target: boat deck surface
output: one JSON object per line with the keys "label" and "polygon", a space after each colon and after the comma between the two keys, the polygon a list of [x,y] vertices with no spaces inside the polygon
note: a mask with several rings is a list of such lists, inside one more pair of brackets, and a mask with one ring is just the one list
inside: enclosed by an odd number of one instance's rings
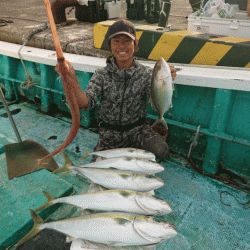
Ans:
{"label": "boat deck surface", "polygon": [[[184,162],[171,155],[169,160],[161,163],[166,169],[157,175],[165,181],[165,186],[155,191],[156,196],[164,199],[170,203],[173,210],[171,214],[161,217],[174,225],[178,233],[176,237],[168,240],[158,245],[157,249],[217,249],[230,250],[240,249],[245,250],[250,249],[250,216],[249,209],[245,209],[233,197],[226,193],[223,194],[223,202],[231,205],[229,206],[222,204],[220,197],[221,191],[226,191],[233,195],[242,203],[248,202],[249,195],[210,178],[201,175],[186,167]],[[3,152],[0,156],[0,193],[1,197],[0,218],[0,249],[4,249],[28,232],[32,226],[32,220],[29,213],[29,209],[35,209],[47,201],[41,191],[46,191],[58,197],[71,194],[74,189],[75,194],[87,192],[90,183],[71,174],[60,179],[46,170],[40,170],[28,175],[8,180],[5,155]],[[26,103],[14,104],[10,106],[17,127],[23,140],[30,139],[40,143],[50,152],[62,143],[71,126],[70,119],[60,115],[53,117],[45,115],[36,110],[36,107]],[[76,138],[65,151],[76,165],[79,164],[78,159],[83,155],[82,149],[93,151],[99,135],[87,129],[81,128]],[[0,148],[6,144],[17,142],[16,138],[9,121],[5,114],[3,107],[0,111]],[[45,218],[55,219],[73,215],[78,212],[76,208],[64,205],[56,208],[43,210],[40,215]],[[60,154],[54,157],[60,167],[63,163],[63,158]],[[58,139],[49,140],[53,136]],[[85,163],[89,162],[88,158]]]}

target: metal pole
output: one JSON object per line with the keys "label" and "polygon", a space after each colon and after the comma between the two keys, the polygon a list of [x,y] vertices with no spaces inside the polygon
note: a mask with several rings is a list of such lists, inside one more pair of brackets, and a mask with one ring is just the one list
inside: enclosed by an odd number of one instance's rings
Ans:
{"label": "metal pole", "polygon": [[2,91],[1,86],[0,88],[0,97],[6,110],[8,116],[10,121],[15,133],[18,140],[18,142],[22,142],[21,138],[16,126],[10,111],[7,104],[6,100]]}

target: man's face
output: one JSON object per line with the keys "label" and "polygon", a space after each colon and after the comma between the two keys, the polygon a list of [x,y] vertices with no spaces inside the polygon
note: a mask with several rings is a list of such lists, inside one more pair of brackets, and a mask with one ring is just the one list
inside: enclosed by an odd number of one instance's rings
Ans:
{"label": "man's face", "polygon": [[123,62],[128,60],[132,58],[135,50],[135,41],[127,35],[121,34],[111,38],[111,50],[116,59],[117,60]]}

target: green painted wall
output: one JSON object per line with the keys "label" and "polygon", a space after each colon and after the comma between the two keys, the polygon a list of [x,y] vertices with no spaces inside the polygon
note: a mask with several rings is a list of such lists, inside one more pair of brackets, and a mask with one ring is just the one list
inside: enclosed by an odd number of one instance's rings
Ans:
{"label": "green painted wall", "polygon": [[[167,141],[172,149],[185,155],[187,155],[195,134],[197,127],[201,126],[198,144],[192,151],[192,156],[201,162],[201,166],[207,173],[216,173],[221,163],[225,165],[227,169],[246,176],[250,177],[250,93],[242,91],[235,91],[220,89],[182,85],[176,85],[173,97],[173,107],[164,115],[169,125],[169,134]],[[54,69],[54,67],[26,61],[24,62],[28,73],[34,82],[39,84],[35,88],[25,89],[20,87],[25,86],[25,71],[20,60],[0,55],[0,81],[6,88],[5,96],[10,99],[15,99],[15,89],[21,95],[40,103],[40,110],[44,112],[52,112],[55,107],[69,115],[69,109],[67,105],[64,101],[65,97],[63,93],[62,83]],[[94,124],[96,110],[91,112],[81,111],[82,118],[81,124],[86,127]],[[77,77],[82,89],[85,89],[93,73],[76,71]],[[157,113],[153,111],[149,103],[148,108],[148,114],[151,119],[157,119]],[[238,143],[231,141],[238,141]]]}

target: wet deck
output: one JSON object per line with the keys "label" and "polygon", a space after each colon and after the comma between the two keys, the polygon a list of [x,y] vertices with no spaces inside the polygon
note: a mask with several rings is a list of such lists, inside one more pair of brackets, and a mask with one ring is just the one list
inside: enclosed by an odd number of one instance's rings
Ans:
{"label": "wet deck", "polygon": [[[221,203],[220,196],[221,191],[227,191],[235,196],[239,201],[243,203],[249,200],[249,195],[241,191],[236,190],[221,183],[203,176],[185,167],[186,162],[182,160],[177,163],[179,159],[172,155],[169,161],[164,162],[165,171],[158,174],[165,182],[165,186],[155,191],[156,195],[168,201],[172,205],[173,213],[163,217],[177,227],[178,236],[160,244],[157,249],[198,249],[234,250],[239,249],[246,250],[250,249],[250,216],[249,209],[245,209],[230,195],[224,194],[223,201],[232,205],[227,207]],[[0,249],[3,249],[25,234],[33,224],[28,210],[36,208],[45,202],[42,191],[48,191],[57,197],[72,192],[72,188],[78,193],[87,191],[89,182],[80,180],[72,175],[66,176],[62,179],[57,179],[46,170],[41,170],[25,176],[8,180],[6,166],[5,154],[0,154],[0,193],[1,197],[0,220]],[[52,117],[39,113],[33,105],[23,103],[11,105],[10,110],[17,110],[21,111],[13,116],[23,140],[31,139],[43,145],[47,150],[51,151],[59,145],[67,135],[71,125],[70,120],[61,116]],[[98,135],[82,127],[75,140],[66,150],[75,164],[82,155],[81,149],[92,150],[97,141]],[[5,110],[0,108],[0,146],[17,141],[8,119],[3,116]],[[64,206],[52,214],[51,218],[64,217],[75,212],[75,208]],[[63,164],[63,157],[58,154],[55,158],[59,165]],[[47,210],[41,215],[45,218],[53,212]],[[56,140],[47,140],[51,136],[57,136]],[[76,148],[79,147],[80,153]]]}

